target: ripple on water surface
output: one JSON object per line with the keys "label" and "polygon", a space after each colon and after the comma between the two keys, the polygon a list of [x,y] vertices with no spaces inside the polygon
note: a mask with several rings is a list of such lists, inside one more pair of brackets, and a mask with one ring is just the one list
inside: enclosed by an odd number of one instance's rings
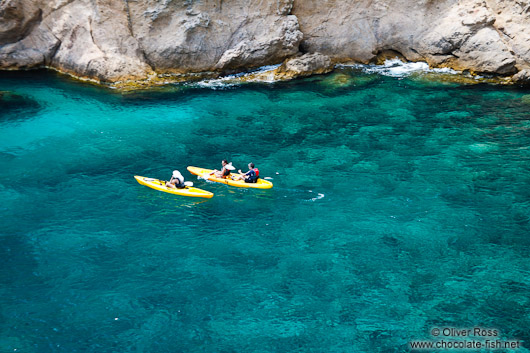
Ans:
{"label": "ripple on water surface", "polygon": [[[0,92],[9,91],[14,104],[2,95],[0,117],[0,209],[0,285],[0,350],[36,352],[204,352],[223,351],[252,352],[325,351],[330,352],[407,351],[410,339],[430,339],[430,327],[494,327],[507,338],[530,341],[529,280],[530,213],[527,90],[497,86],[447,84],[418,78],[420,66],[402,67],[393,63],[380,68],[344,67],[329,75],[286,83],[232,85],[216,82],[216,90],[184,85],[169,90],[122,95],[44,73],[8,73],[0,77]],[[218,169],[224,157],[243,170],[250,160],[275,184],[271,190],[239,189],[200,180],[186,172],[187,165]],[[192,199],[161,193],[136,183],[134,174],[166,179],[178,168],[188,180],[216,195],[211,199]]]}

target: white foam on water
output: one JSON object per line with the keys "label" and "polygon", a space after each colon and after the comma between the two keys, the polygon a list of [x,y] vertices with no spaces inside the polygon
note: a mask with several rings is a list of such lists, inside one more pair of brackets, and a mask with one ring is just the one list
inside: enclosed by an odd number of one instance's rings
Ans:
{"label": "white foam on water", "polygon": [[368,73],[374,73],[392,77],[405,77],[414,73],[427,72],[453,74],[459,74],[459,72],[448,68],[430,68],[426,62],[404,62],[398,59],[389,59],[382,65],[367,65],[359,64],[347,65],[341,64],[336,67],[351,67],[356,68]]}
{"label": "white foam on water", "polygon": [[311,201],[315,201],[321,199],[325,197],[325,195],[321,193],[318,193],[317,197],[311,199]]}
{"label": "white foam on water", "polygon": [[[398,59],[387,59],[383,65],[345,64],[339,64],[335,66],[338,68],[353,68],[362,70],[364,72],[378,74],[385,76],[400,78],[409,76],[415,73],[461,74],[462,73],[449,68],[430,68],[426,62],[404,62]],[[193,83],[185,84],[189,86],[213,89],[223,89],[238,86],[245,82],[251,82],[272,83],[276,82],[273,71],[278,68],[281,64],[262,66],[255,70],[226,76],[214,79],[208,79]]]}
{"label": "white foam on water", "polygon": [[197,180],[203,180],[207,182],[208,183],[215,183],[215,182],[208,179],[208,176],[204,176],[198,175],[197,178]]}
{"label": "white foam on water", "polygon": [[266,72],[274,70],[281,66],[281,64],[277,64],[273,65],[263,66],[257,69],[254,73]]}
{"label": "white foam on water", "polygon": [[[282,64],[277,64],[275,65],[271,65],[263,66],[253,71],[240,73],[226,76],[215,79],[207,79],[199,82],[193,83],[189,83],[188,85],[197,87],[215,89],[219,89],[231,87],[240,85],[244,82],[263,82],[270,83],[275,82],[274,77],[273,71],[278,68]],[[251,78],[256,75],[260,75],[260,78]],[[268,75],[263,75],[267,73],[271,73]],[[243,78],[248,78],[244,80]]]}
{"label": "white foam on water", "polygon": [[188,84],[187,85],[194,87],[206,88],[213,89],[219,89],[231,87],[239,85],[239,84],[240,83],[232,81],[235,79],[227,77],[216,79],[206,80]]}
{"label": "white foam on water", "polygon": [[[321,193],[318,193],[317,196],[312,198],[306,201],[313,201],[313,202],[317,200],[321,199],[325,197],[325,195]],[[309,190],[309,192],[314,192],[311,190]]]}

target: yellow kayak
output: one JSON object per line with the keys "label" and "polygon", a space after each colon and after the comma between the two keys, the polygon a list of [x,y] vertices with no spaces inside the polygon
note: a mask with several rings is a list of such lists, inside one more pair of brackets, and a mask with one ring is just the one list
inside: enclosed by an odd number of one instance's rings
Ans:
{"label": "yellow kayak", "polygon": [[135,176],[135,179],[141,184],[156,190],[173,194],[184,196],[193,197],[211,198],[215,195],[212,193],[198,188],[185,186],[187,187],[181,189],[173,188],[169,188],[165,186],[165,181],[160,180],[152,178],[145,177],[139,176]]}
{"label": "yellow kayak", "polygon": [[[191,174],[197,175],[201,178],[216,182],[222,183],[233,186],[239,187],[250,188],[269,189],[273,187],[273,184],[270,182],[261,178],[260,177],[256,183],[247,183],[242,180],[234,180],[230,178],[218,178],[213,174],[209,174],[213,172],[213,170],[196,167],[188,166],[187,169]],[[242,174],[236,173],[232,173],[231,176],[235,179]]]}

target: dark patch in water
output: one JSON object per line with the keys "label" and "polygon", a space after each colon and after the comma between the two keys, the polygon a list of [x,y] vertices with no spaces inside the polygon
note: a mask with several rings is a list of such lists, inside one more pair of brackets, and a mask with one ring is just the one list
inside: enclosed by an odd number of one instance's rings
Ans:
{"label": "dark patch in water", "polygon": [[0,91],[0,122],[10,122],[28,119],[34,116],[38,111],[42,109],[40,104],[34,100],[24,95],[9,91]]}

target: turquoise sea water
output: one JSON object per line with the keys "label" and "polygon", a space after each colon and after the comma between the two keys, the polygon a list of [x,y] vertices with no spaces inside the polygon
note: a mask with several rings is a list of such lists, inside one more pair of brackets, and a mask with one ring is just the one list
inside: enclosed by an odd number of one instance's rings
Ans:
{"label": "turquoise sea water", "polygon": [[[433,339],[431,328],[496,328],[503,339],[520,339],[523,347],[518,352],[530,351],[530,90],[512,87],[449,84],[415,77],[391,77],[344,67],[333,74],[285,83],[216,87],[185,86],[123,95],[44,72],[1,73],[0,82],[0,116],[0,352],[408,352],[411,339]],[[250,160],[275,184],[272,190],[244,190],[198,180],[185,170],[188,165],[219,169],[223,157],[243,169]],[[185,198],[159,192],[137,184],[134,174],[169,179],[172,169],[178,169],[197,186],[216,193],[212,200]]]}

